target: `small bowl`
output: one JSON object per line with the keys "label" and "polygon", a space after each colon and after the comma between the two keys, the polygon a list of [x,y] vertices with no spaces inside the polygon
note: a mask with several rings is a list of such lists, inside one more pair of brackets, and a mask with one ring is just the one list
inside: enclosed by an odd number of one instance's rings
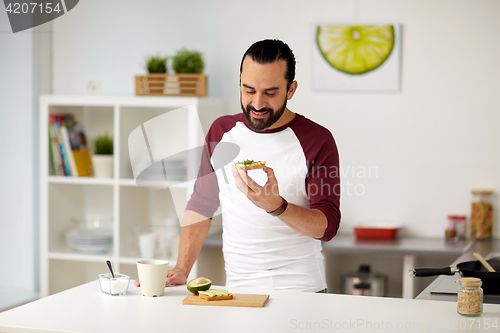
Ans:
{"label": "small bowl", "polygon": [[100,286],[103,293],[114,296],[125,295],[128,291],[129,284],[130,280],[130,276],[125,275],[117,273],[114,274],[115,278],[112,277],[111,273],[107,273],[103,274],[98,274]]}

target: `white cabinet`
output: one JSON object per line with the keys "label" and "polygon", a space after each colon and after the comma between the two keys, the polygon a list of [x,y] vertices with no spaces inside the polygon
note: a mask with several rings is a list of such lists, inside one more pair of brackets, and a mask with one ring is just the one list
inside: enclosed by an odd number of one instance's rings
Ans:
{"label": "white cabinet", "polygon": [[[105,260],[112,260],[115,271],[137,277],[135,263],[139,259],[138,234],[165,226],[164,220],[178,218],[172,198],[181,198],[185,205],[191,193],[194,180],[163,189],[140,188],[134,180],[128,149],[128,136],[136,128],[153,118],[188,105],[196,105],[198,112],[188,112],[173,122],[162,136],[167,138],[165,145],[169,144],[168,138],[174,138],[175,145],[184,144],[188,147],[203,143],[204,136],[213,120],[225,113],[223,99],[180,97],[91,96],[42,95],[40,99],[40,266],[40,291],[42,297],[97,279],[97,273],[106,272]],[[106,132],[114,137],[114,176],[110,178],[56,176],[50,156],[48,115],[53,113],[70,113],[83,126],[89,145],[93,138]],[[93,218],[97,216],[111,224],[113,232],[113,246],[109,252],[96,254],[80,253],[66,246],[66,232],[76,227],[72,219]],[[169,260],[172,268],[175,263],[175,253],[158,251],[155,257]],[[188,161],[188,173],[193,174],[199,166]],[[196,266],[190,276],[196,276]],[[160,244],[160,250],[164,249],[165,244]]]}

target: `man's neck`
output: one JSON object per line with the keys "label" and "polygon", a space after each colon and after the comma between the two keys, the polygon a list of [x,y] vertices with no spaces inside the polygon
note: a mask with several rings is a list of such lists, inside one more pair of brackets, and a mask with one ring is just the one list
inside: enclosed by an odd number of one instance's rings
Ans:
{"label": "man's neck", "polygon": [[295,113],[294,113],[287,108],[285,108],[285,109],[278,121],[277,121],[271,126],[267,129],[273,129],[281,127],[287,124],[294,119],[295,115]]}

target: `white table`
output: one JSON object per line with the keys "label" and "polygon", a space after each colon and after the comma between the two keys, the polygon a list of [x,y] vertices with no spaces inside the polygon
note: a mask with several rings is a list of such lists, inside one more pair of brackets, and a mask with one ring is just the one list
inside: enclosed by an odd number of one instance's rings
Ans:
{"label": "white table", "polygon": [[[36,301],[0,314],[0,332],[107,332],[149,332],[219,332],[268,332],[351,331],[382,332],[386,331],[423,332],[441,332],[454,327],[464,331],[485,331],[484,327],[485,323],[500,325],[500,305],[485,304],[483,316],[471,319],[457,315],[455,302],[404,299],[281,291],[271,291],[240,289],[229,290],[234,293],[271,294],[264,308],[259,308],[183,305],[182,300],[189,294],[185,286],[167,287],[164,297],[152,298],[143,297],[140,293],[140,289],[131,286],[127,295],[113,297],[101,293],[97,280],[83,285]],[[460,324],[465,325],[467,329],[460,329]],[[500,330],[492,328],[485,332]]]}

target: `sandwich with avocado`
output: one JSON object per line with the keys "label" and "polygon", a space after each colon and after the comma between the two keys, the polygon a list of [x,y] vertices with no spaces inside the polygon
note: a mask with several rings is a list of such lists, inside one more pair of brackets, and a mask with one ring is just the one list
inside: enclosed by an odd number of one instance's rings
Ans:
{"label": "sandwich with avocado", "polygon": [[198,291],[199,295],[199,297],[204,299],[208,301],[225,300],[229,300],[233,299],[233,295],[228,292],[228,291],[220,289],[211,289],[203,291]]}
{"label": "sandwich with avocado", "polygon": [[234,163],[232,166],[235,168],[247,171],[248,170],[258,169],[262,169],[265,168],[265,161],[261,161],[245,160],[246,161]]}

